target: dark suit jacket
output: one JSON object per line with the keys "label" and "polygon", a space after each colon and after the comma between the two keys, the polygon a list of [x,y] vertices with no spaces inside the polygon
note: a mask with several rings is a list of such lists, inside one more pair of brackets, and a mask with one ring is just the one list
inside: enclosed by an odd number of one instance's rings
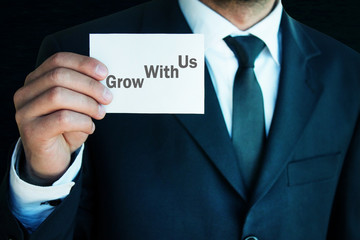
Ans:
{"label": "dark suit jacket", "polygon": [[[360,88],[360,57],[355,52],[333,40],[297,22],[284,13],[281,24],[283,51],[279,90],[274,117],[268,139],[260,177],[252,195],[245,193],[234,152],[209,75],[206,72],[206,100],[205,115],[164,115],[108,114],[104,120],[96,122],[96,132],[87,141],[83,167],[70,194],[29,239],[188,239],[243,239],[249,235],[268,240],[291,240],[360,239],[360,134],[359,130]],[[191,32],[175,0],[161,0],[152,2],[88,23],[57,33],[46,38],[39,53],[39,63],[55,52],[68,51],[88,55],[89,33],[187,33]],[[2,240],[12,235],[14,239],[22,239],[27,236],[9,211],[7,200],[8,176],[1,185],[0,212],[0,236]]]}

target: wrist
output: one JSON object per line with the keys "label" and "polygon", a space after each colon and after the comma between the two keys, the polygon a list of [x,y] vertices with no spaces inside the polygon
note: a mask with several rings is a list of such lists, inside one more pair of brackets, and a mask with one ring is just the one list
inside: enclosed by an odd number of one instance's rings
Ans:
{"label": "wrist", "polygon": [[61,170],[56,172],[50,173],[49,170],[46,174],[36,170],[32,167],[28,160],[26,160],[25,155],[23,152],[19,162],[19,177],[26,182],[34,185],[43,186],[50,186],[64,174],[68,168],[70,164],[70,161],[66,161],[69,163],[67,165],[57,169],[63,169]]}

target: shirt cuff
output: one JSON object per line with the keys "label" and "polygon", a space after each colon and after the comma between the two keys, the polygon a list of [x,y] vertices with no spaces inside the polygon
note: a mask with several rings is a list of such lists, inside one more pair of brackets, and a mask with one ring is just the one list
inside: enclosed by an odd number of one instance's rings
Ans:
{"label": "shirt cuff", "polygon": [[19,139],[16,145],[11,159],[10,176],[10,208],[15,217],[20,221],[29,232],[34,231],[51,213],[55,208],[51,202],[51,201],[56,200],[63,199],[70,193],[71,189],[75,184],[74,180],[81,168],[84,143],[80,148],[76,157],[71,165],[61,178],[56,181],[50,186],[39,186],[27,183],[20,178],[16,170],[22,151],[23,151],[22,146],[21,139]]}

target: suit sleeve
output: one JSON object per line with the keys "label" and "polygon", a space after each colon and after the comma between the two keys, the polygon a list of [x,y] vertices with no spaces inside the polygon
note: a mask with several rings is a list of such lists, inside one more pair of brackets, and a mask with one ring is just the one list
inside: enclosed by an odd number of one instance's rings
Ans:
{"label": "suit sleeve", "polygon": [[63,201],[44,221],[37,229],[37,230],[30,235],[26,229],[22,225],[15,217],[12,213],[9,206],[9,177],[7,173],[0,186],[0,239],[22,239],[20,240],[28,239],[41,240],[64,239],[69,240],[73,238],[81,192],[82,180],[82,170],[75,180],[75,184],[70,193]]}
{"label": "suit sleeve", "polygon": [[[9,205],[9,179],[10,159],[8,159],[7,173],[2,180],[0,187],[0,239],[22,239],[50,240],[54,239],[61,240],[65,239],[67,240],[74,239],[74,231],[76,227],[76,223],[78,219],[82,219],[80,212],[87,212],[79,209],[79,205],[82,191],[83,168],[75,179],[75,184],[72,188],[69,194],[42,223],[31,235],[27,231],[11,212]],[[44,40],[40,49],[36,65],[39,65],[50,56],[57,52],[61,51],[60,47],[53,38],[50,36]],[[87,214],[85,214],[86,221],[91,221]],[[90,234],[79,233],[84,236]],[[86,230],[88,225],[84,222]],[[79,227],[80,230],[85,228]]]}
{"label": "suit sleeve", "polygon": [[72,164],[62,176],[50,186],[43,187],[30,184],[22,180],[18,175],[17,166],[18,165],[23,152],[22,147],[21,140],[19,139],[12,157],[10,169],[10,180],[9,184],[10,188],[10,209],[15,216],[30,233],[37,229],[40,224],[49,216],[59,202],[63,200],[69,193],[71,189],[75,184],[73,180],[75,179],[79,172],[82,164],[83,146],[72,154]]}
{"label": "suit sleeve", "polygon": [[360,117],[358,117],[356,128],[345,161],[342,171],[334,203],[334,205],[329,227],[328,240],[348,239],[360,239],[360,233],[359,229],[360,225]]}

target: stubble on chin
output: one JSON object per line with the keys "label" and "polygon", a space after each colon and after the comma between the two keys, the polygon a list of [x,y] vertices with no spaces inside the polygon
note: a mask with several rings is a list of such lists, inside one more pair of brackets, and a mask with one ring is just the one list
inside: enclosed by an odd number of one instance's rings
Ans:
{"label": "stubble on chin", "polygon": [[267,2],[269,2],[269,0],[211,0],[213,3],[219,6],[237,6],[235,5],[242,6],[246,6],[250,7],[256,5],[266,5]]}

